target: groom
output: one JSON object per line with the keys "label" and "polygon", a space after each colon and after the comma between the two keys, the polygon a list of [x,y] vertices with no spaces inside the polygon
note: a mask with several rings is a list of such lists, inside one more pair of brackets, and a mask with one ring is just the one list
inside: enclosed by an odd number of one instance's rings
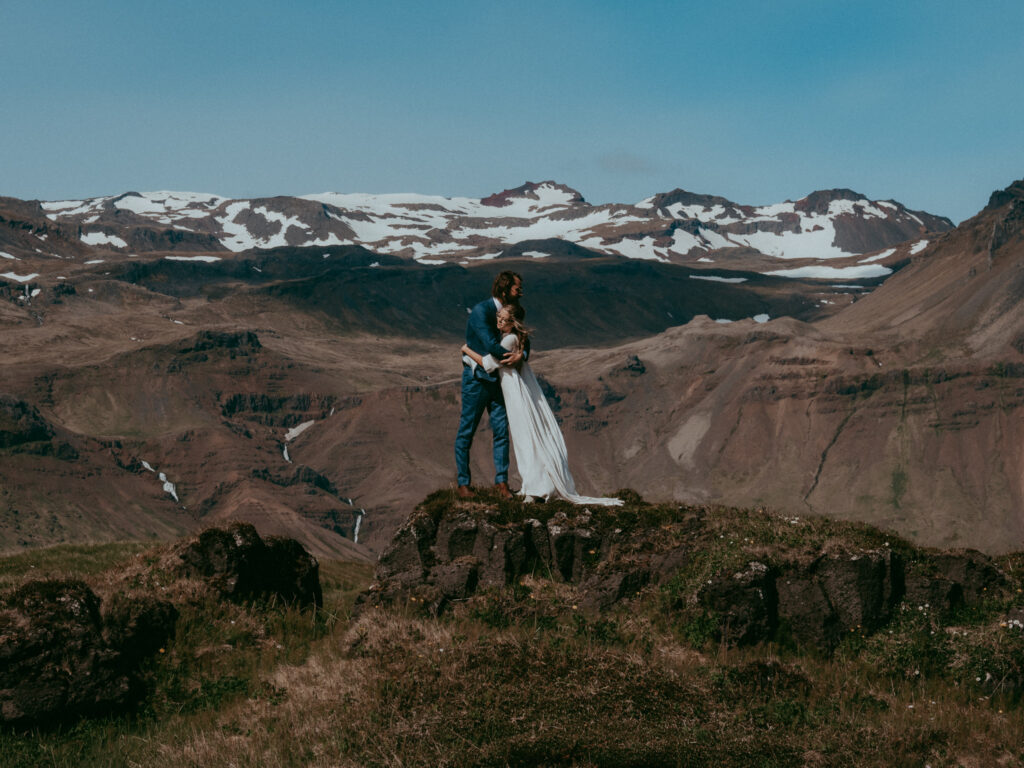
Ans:
{"label": "groom", "polygon": [[[457,496],[470,499],[474,494],[470,486],[469,454],[474,435],[484,410],[488,411],[493,437],[493,451],[496,489],[500,496],[510,499],[512,495],[508,485],[509,449],[508,423],[498,370],[488,371],[464,357],[462,381],[462,411],[455,443],[455,457],[458,476]],[[518,304],[523,292],[521,276],[511,271],[504,271],[496,277],[492,286],[492,297],[474,306],[467,321],[466,344],[482,356],[490,355],[502,365],[517,365],[524,356],[522,352],[509,352],[501,346],[496,321],[497,311],[506,304]]]}

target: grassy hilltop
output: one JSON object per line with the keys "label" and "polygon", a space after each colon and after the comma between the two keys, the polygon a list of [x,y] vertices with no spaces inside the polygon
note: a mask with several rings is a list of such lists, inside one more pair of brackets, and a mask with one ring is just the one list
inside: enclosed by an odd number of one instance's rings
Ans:
{"label": "grassy hilltop", "polygon": [[[948,609],[902,601],[884,626],[845,630],[830,650],[807,646],[783,626],[768,642],[735,646],[721,630],[721,616],[700,597],[702,586],[755,560],[773,568],[824,552],[892,551],[914,572],[926,571],[933,555],[879,530],[830,520],[786,517],[763,511],[650,504],[626,492],[626,506],[589,515],[596,530],[639,534],[648,550],[683,539],[692,553],[672,575],[603,610],[587,608],[580,586],[536,568],[505,587],[484,587],[442,609],[413,589],[406,600],[352,610],[374,576],[367,565],[321,560],[324,607],[306,612],[269,602],[229,603],[177,582],[159,568],[165,550],[138,544],[64,547],[33,551],[0,560],[0,586],[7,590],[33,578],[74,576],[83,579],[103,598],[123,589],[159,592],[179,607],[176,637],[149,663],[148,694],[138,711],[40,728],[0,731],[0,763],[4,766],[397,766],[544,765],[611,766],[1016,766],[1024,764],[1024,632],[1020,623],[1024,556],[1007,556],[994,562],[1007,579],[972,603]],[[469,506],[442,490],[428,498],[415,514],[437,520],[454,513],[481,516],[502,525],[575,514],[569,504],[525,505],[484,496]]]}

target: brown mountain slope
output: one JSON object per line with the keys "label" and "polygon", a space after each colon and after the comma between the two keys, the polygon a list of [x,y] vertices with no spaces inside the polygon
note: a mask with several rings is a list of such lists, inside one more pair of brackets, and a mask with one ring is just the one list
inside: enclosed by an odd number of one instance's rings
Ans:
{"label": "brown mountain slope", "polygon": [[834,334],[872,334],[898,345],[912,343],[922,354],[959,355],[997,357],[1024,349],[1024,179],[993,195],[988,206],[979,214],[939,238],[912,259],[911,263],[869,296],[821,325],[824,330]]}

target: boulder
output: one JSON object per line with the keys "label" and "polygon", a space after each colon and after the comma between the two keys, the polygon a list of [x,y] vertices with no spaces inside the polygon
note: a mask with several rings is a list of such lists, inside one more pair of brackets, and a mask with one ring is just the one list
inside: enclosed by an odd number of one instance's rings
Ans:
{"label": "boulder", "polygon": [[322,589],[319,578],[319,562],[295,539],[284,537],[269,537],[265,540],[266,548],[266,571],[263,593],[274,595],[290,604],[321,607],[323,603]]}
{"label": "boulder", "polygon": [[651,572],[648,567],[639,563],[633,566],[605,573],[595,573],[580,586],[583,596],[581,603],[584,610],[593,611],[606,610],[622,600],[633,598],[651,582]]}
{"label": "boulder", "polygon": [[585,571],[596,563],[600,556],[601,540],[593,529],[581,527],[570,527],[560,521],[552,521],[547,524],[548,538],[550,543],[552,570],[555,577],[570,583],[579,583]]}
{"label": "boulder", "polygon": [[936,611],[947,612],[963,606],[981,606],[987,598],[992,597],[1009,582],[1007,577],[988,556],[973,550],[939,553],[929,558],[922,568],[916,569],[906,575],[904,600],[910,605],[921,606],[927,605]]}
{"label": "boulder", "polygon": [[104,607],[104,637],[111,646],[119,648],[126,661],[135,663],[155,654],[166,644],[173,634],[179,611],[170,603],[148,596],[129,598],[121,594],[114,594]]}
{"label": "boulder", "polygon": [[910,573],[906,575],[905,584],[904,601],[911,606],[927,606],[941,613],[947,613],[964,603],[962,586],[952,580],[941,577],[932,577],[917,573]]}
{"label": "boulder", "polygon": [[699,602],[718,616],[718,637],[728,645],[749,645],[771,638],[775,631],[777,619],[777,598],[774,576],[768,566],[759,562],[751,562],[745,570],[729,575],[721,575],[713,579],[701,589],[698,595]]}
{"label": "boulder", "polygon": [[[480,565],[480,587],[503,587],[513,580],[513,566],[510,562],[509,548],[523,550],[521,533],[515,529],[499,529],[489,525],[483,525],[473,553]],[[516,539],[521,543],[516,546]]]}
{"label": "boulder", "polygon": [[839,619],[819,582],[811,576],[799,572],[782,574],[776,581],[779,621],[781,626],[799,643],[825,650],[833,648],[837,642],[840,634]]}
{"label": "boulder", "polygon": [[375,574],[376,579],[381,582],[414,583],[420,581],[424,576],[425,570],[421,552],[420,540],[415,529],[409,526],[403,526],[396,534],[391,544],[381,555],[378,562]]}
{"label": "boulder", "polygon": [[439,565],[432,571],[431,581],[440,593],[440,598],[438,609],[443,609],[444,605],[454,600],[463,600],[472,595],[476,590],[479,579],[478,574],[478,560],[470,556],[466,556],[445,565]]}
{"label": "boulder", "polygon": [[171,638],[178,612],[168,603],[150,598],[136,600],[120,597],[112,601],[106,613],[101,612],[101,601],[87,585],[79,581],[33,581],[0,598],[0,722],[18,724],[47,724],[121,708],[138,700],[143,691],[140,664]]}
{"label": "boulder", "polygon": [[[704,509],[680,508],[670,522],[610,518],[581,507],[556,506],[546,521],[530,518],[502,522],[508,511],[479,504],[436,496],[414,512],[379,560],[375,583],[357,599],[357,606],[410,603],[441,612],[453,601],[470,598],[482,589],[501,590],[527,576],[573,586],[574,602],[587,612],[606,611],[660,584],[669,598],[667,609],[689,614],[695,608],[716,618],[718,639],[731,646],[788,638],[828,654],[833,651],[845,635],[872,635],[891,621],[902,599],[945,609],[964,603],[982,603],[988,595],[1004,597],[1008,578],[988,557],[976,552],[914,553],[912,569],[891,548],[865,549],[836,537],[824,551],[805,548],[749,552],[750,564],[738,573],[724,570],[691,587],[692,567],[705,546],[720,544],[723,535],[708,525],[715,517]],[[616,494],[636,504],[642,501],[628,490]]]}
{"label": "boulder", "polygon": [[1007,584],[1007,577],[995,564],[992,559],[980,552],[973,550],[943,553],[934,556],[933,563],[939,579],[945,579],[960,586],[964,603],[971,606],[979,605],[993,592]]}
{"label": "boulder", "polygon": [[901,559],[889,550],[859,552],[821,558],[816,562],[815,575],[837,617],[841,630],[861,630],[865,633],[873,632],[889,620],[903,590],[903,571]]}
{"label": "boulder", "polygon": [[538,520],[532,519],[527,521],[526,537],[528,552],[535,556],[538,569],[545,577],[554,578],[554,566],[552,556],[552,548],[549,533],[549,528]]}
{"label": "boulder", "polygon": [[180,545],[176,551],[180,564],[178,570],[181,575],[204,580],[228,599],[242,601],[270,596],[303,606],[322,606],[322,598],[318,561],[293,539],[271,537],[264,541],[250,523],[234,523],[226,529],[211,528],[202,532],[193,540]]}
{"label": "boulder", "polygon": [[435,539],[431,547],[437,560],[442,562],[456,559],[473,553],[479,532],[479,524],[473,520],[465,519],[452,519],[444,518],[437,529]]}
{"label": "boulder", "polygon": [[798,642],[814,646],[826,652],[832,650],[844,632],[872,633],[889,621],[903,593],[903,562],[889,550],[853,552],[820,556],[808,564],[792,564],[784,568],[777,581],[779,621]]}

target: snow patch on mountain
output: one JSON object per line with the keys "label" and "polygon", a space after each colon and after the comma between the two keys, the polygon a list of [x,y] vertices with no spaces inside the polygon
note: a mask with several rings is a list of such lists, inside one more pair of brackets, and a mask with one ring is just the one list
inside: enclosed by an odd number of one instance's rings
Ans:
{"label": "snow patch on mountain", "polygon": [[309,420],[298,425],[292,428],[285,434],[284,438],[287,443],[293,440],[309,428],[314,425],[315,420]]}
{"label": "snow patch on mountain", "polygon": [[736,284],[746,282],[748,278],[740,277],[726,277],[715,275],[689,275],[690,279]]}
{"label": "snow patch on mountain", "polygon": [[876,264],[841,267],[819,266],[808,266],[791,269],[769,271],[764,274],[775,276],[793,278],[804,278],[837,280],[884,277],[892,273],[892,269]]}
{"label": "snow patch on mountain", "polygon": [[473,236],[503,240],[512,242],[525,240],[558,239],[573,241],[586,237],[593,232],[594,228],[609,222],[606,212],[599,210],[572,219],[550,218],[539,217],[529,221],[517,221],[514,217],[499,225],[486,225],[482,222],[478,224],[472,220],[466,220],[458,223],[452,231],[453,236]]}
{"label": "snow patch on mountain", "polygon": [[258,247],[257,239],[251,235],[249,231],[244,225],[236,223],[235,219],[240,213],[250,208],[250,201],[242,201],[227,205],[223,215],[215,219],[222,229],[229,237],[221,239],[221,243],[230,250],[238,252],[253,248]]}
{"label": "snow patch on mountain", "polygon": [[175,484],[169,481],[165,473],[160,472],[158,476],[163,485],[162,486],[163,490],[171,496],[173,497],[176,502],[179,500],[176,490]]}
{"label": "snow patch on mountain", "polygon": [[175,484],[169,480],[164,472],[158,472],[147,460],[141,460],[140,463],[144,469],[152,473],[157,474],[159,480],[162,484],[162,488],[164,492],[173,497],[176,502],[180,501],[177,494]]}
{"label": "snow patch on mountain", "polygon": [[434,209],[462,215],[478,215],[481,208],[480,201],[469,198],[451,198],[414,194],[390,194],[338,193],[329,192],[325,193],[305,195],[298,198],[322,203],[346,210],[360,210],[372,213],[395,213],[396,209],[405,214],[416,209]]}
{"label": "snow patch on mountain", "polygon": [[648,236],[641,239],[624,238],[614,243],[605,245],[604,249],[618,254],[628,258],[654,260],[666,262],[670,260],[665,249],[656,247],[654,238]]}
{"label": "snow patch on mountain", "polygon": [[49,211],[47,218],[56,221],[60,219],[83,214],[91,213],[96,210],[97,205],[97,201],[105,201],[110,198],[96,198],[91,200],[87,200],[44,202],[40,204],[44,211]]}
{"label": "snow patch on mountain", "polygon": [[894,254],[896,250],[895,248],[890,248],[876,255],[860,260],[859,263],[864,264],[882,260]]}
{"label": "snow patch on mountain", "polygon": [[169,261],[195,261],[211,263],[221,261],[221,257],[206,255],[198,255],[196,256],[168,256],[164,258]]}
{"label": "snow patch on mountain", "polygon": [[82,233],[80,237],[81,241],[88,245],[112,245],[116,247],[123,248],[127,247],[127,242],[115,235],[110,235],[104,232],[92,232],[90,233]]}
{"label": "snow patch on mountain", "polygon": [[822,228],[818,230],[796,232],[788,231],[777,234],[773,232],[761,231],[746,235],[733,235],[734,241],[745,244],[767,255],[782,259],[826,259],[850,257],[851,253],[834,245],[835,231],[830,221],[823,217],[814,217],[821,219]]}
{"label": "snow patch on mountain", "polygon": [[13,272],[6,272],[4,273],[0,273],[0,277],[16,281],[17,282],[27,282],[34,279],[40,275],[37,273],[33,273],[26,275],[19,275]]}
{"label": "snow patch on mountain", "polygon": [[708,248],[717,250],[718,249],[737,247],[737,244],[714,230],[701,228],[700,231],[701,236],[706,243]]}

